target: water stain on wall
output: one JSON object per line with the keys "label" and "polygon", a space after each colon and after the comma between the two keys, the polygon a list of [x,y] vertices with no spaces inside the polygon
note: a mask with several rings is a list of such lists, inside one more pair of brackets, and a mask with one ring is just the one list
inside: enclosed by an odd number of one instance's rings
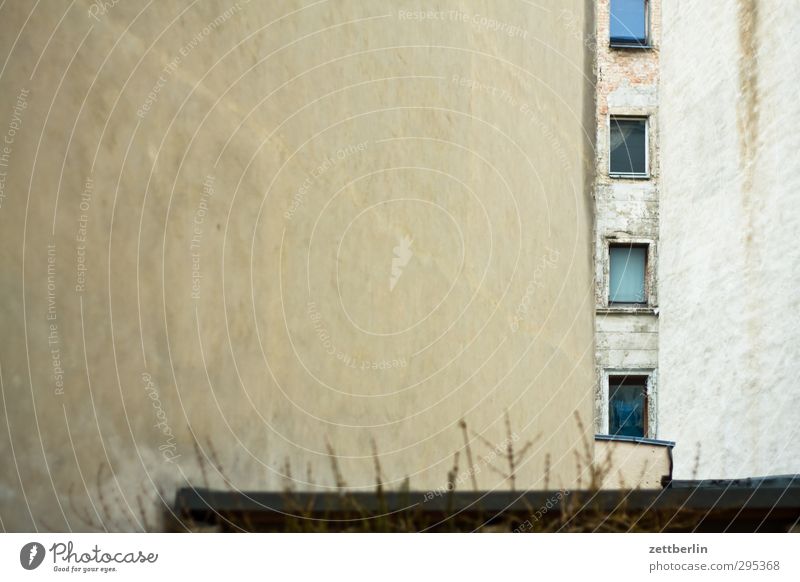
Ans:
{"label": "water stain on wall", "polygon": [[754,307],[746,324],[747,336],[749,344],[746,361],[750,379],[744,388],[756,393],[758,389],[758,362],[756,346],[760,345],[761,325],[757,307],[761,298],[751,292],[757,286],[748,279],[760,277],[760,263],[754,243],[754,218],[758,213],[755,207],[754,186],[756,163],[758,152],[759,118],[759,91],[757,43],[758,13],[758,0],[738,0],[739,57],[739,101],[737,105],[737,117],[740,155],[740,166],[742,173],[742,194],[744,257],[744,283],[747,303]]}
{"label": "water stain on wall", "polygon": [[739,0],[738,20],[740,53],[739,64],[740,99],[738,107],[738,122],[741,162],[746,174],[745,189],[752,189],[753,167],[757,151],[759,94],[758,89],[758,65],[756,35],[756,31],[758,23],[758,0]]}

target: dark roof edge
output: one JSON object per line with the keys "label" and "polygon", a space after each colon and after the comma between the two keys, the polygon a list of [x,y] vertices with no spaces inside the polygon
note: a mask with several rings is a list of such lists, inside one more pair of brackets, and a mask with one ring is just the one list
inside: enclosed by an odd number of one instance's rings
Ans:
{"label": "dark roof edge", "polygon": [[692,489],[703,488],[715,488],[719,489],[735,487],[757,488],[783,488],[796,487],[800,486],[800,474],[787,474],[785,475],[775,475],[751,477],[727,479],[676,480],[672,480],[669,486],[672,488],[688,488]]}
{"label": "dark roof edge", "polygon": [[[371,510],[396,511],[418,508],[430,511],[446,511],[481,510],[494,512],[517,511],[530,512],[532,507],[539,507],[553,497],[556,491],[456,491],[444,494],[428,491],[385,492],[381,498],[373,492],[352,492],[345,496],[335,493],[328,493],[261,491],[225,491],[185,487],[177,490],[174,505],[179,513],[190,511],[251,511],[271,513],[292,513],[294,507],[303,507],[310,512],[349,506],[348,501],[356,501],[358,506]],[[569,495],[581,499],[584,504],[596,503],[605,508],[617,508],[623,499],[629,509],[672,509],[679,507],[686,510],[733,509],[740,512],[745,509],[763,508],[771,511],[792,510],[795,521],[800,503],[800,482],[788,487],[702,486],[697,488],[681,487],[669,487],[665,489],[631,490],[571,491]]]}

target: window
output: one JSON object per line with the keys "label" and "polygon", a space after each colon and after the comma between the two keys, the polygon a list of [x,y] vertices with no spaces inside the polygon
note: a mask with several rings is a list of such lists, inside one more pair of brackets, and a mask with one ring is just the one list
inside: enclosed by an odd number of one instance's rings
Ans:
{"label": "window", "polygon": [[646,279],[648,246],[644,244],[615,244],[609,245],[609,304],[647,304]]}
{"label": "window", "polygon": [[648,431],[647,418],[647,393],[648,375],[609,375],[609,435],[616,436],[645,437]]}
{"label": "window", "polygon": [[647,149],[648,145],[647,130],[647,118],[617,117],[611,116],[610,121],[610,175],[618,177],[641,178],[649,177]]}
{"label": "window", "polygon": [[610,42],[612,46],[647,47],[648,43],[647,33],[648,25],[647,0],[611,0],[610,23]]}

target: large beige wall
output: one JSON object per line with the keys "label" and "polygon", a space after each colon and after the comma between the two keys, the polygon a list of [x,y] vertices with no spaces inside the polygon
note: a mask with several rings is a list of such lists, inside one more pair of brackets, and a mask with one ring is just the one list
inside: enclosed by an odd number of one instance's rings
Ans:
{"label": "large beige wall", "polygon": [[[0,139],[14,130],[2,182],[0,352],[2,384],[0,511],[5,529],[84,529],[81,512],[125,530],[143,527],[137,506],[187,483],[244,489],[323,488],[335,485],[325,444],[331,442],[349,487],[374,488],[373,439],[389,488],[409,478],[413,489],[441,487],[463,441],[458,420],[498,445],[506,438],[503,414],[508,409],[516,448],[539,436],[516,478],[519,487],[542,487],[546,455],[552,459],[551,486],[572,486],[577,475],[572,450],[582,446],[575,411],[591,430],[593,377],[591,223],[588,181],[593,90],[584,42],[586,3],[572,0],[553,8],[520,1],[438,2],[436,14],[419,15],[420,4],[408,2],[91,2],[33,4],[9,0],[0,7]],[[490,449],[470,434],[479,487],[507,487],[481,458]],[[196,453],[217,458],[228,482]],[[462,450],[460,474],[469,469]]]}
{"label": "large beige wall", "polygon": [[775,0],[727,0],[723,2],[684,2],[664,2],[660,114],[661,142],[660,371],[659,435],[675,442],[675,478],[691,478],[696,465],[698,478],[728,478],[800,472],[800,375],[800,340],[798,279],[800,256],[797,234],[800,229],[800,174],[798,170],[800,103],[797,97],[800,48],[793,38],[800,26],[800,3]]}

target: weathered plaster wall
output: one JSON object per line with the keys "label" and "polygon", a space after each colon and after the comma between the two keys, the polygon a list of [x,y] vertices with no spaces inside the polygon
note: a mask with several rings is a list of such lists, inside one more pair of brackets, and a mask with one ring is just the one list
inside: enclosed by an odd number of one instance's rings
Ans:
{"label": "weathered plaster wall", "polygon": [[[140,529],[139,499],[149,512],[155,494],[187,483],[246,489],[315,488],[335,486],[326,440],[335,450],[350,487],[374,488],[373,440],[388,488],[409,477],[413,489],[441,488],[463,442],[459,419],[498,446],[505,440],[504,412],[508,409],[517,447],[537,438],[515,479],[519,487],[542,487],[548,455],[551,486],[572,486],[577,478],[573,452],[582,442],[574,412],[591,425],[593,371],[592,223],[589,181],[593,119],[592,70],[582,38],[592,17],[581,0],[562,2],[573,18],[567,23],[555,11],[520,1],[442,2],[432,14],[411,2],[77,2],[5,2],[0,9],[0,137],[16,127],[3,177],[0,375],[2,382],[0,509],[4,529],[83,529],[79,514],[107,521],[109,528]],[[501,462],[470,432],[478,485],[508,487],[487,466]],[[471,486],[462,450],[458,487]]]}
{"label": "weathered plaster wall", "polygon": [[[596,3],[596,100],[595,215],[595,301],[597,310],[596,325],[596,374],[598,379],[595,391],[595,428],[598,433],[608,433],[608,388],[606,381],[608,372],[639,372],[651,375],[651,392],[649,396],[649,437],[654,438],[658,435],[658,385],[656,372],[658,364],[658,286],[656,265],[658,257],[659,164],[658,82],[661,39],[661,1],[649,1],[649,35],[651,48],[645,49],[617,48],[609,46],[610,0],[601,0]],[[608,246],[610,241],[646,243],[650,244],[648,281],[649,307],[635,309],[615,307],[608,304],[608,287],[609,273]],[[613,178],[609,176],[609,115],[648,116],[650,178],[645,180]]]}
{"label": "weathered plaster wall", "polygon": [[798,370],[800,359],[800,294],[797,290],[800,253],[796,240],[800,225],[800,175],[797,170],[800,135],[795,129],[800,119],[799,76],[800,48],[794,38],[800,25],[800,3],[771,0],[727,0],[723,2],[668,2],[664,4],[660,117],[661,139],[660,375],[660,421],[664,437],[675,441],[675,476],[683,479],[692,475],[699,447],[699,477],[739,477],[800,472],[800,378]]}

